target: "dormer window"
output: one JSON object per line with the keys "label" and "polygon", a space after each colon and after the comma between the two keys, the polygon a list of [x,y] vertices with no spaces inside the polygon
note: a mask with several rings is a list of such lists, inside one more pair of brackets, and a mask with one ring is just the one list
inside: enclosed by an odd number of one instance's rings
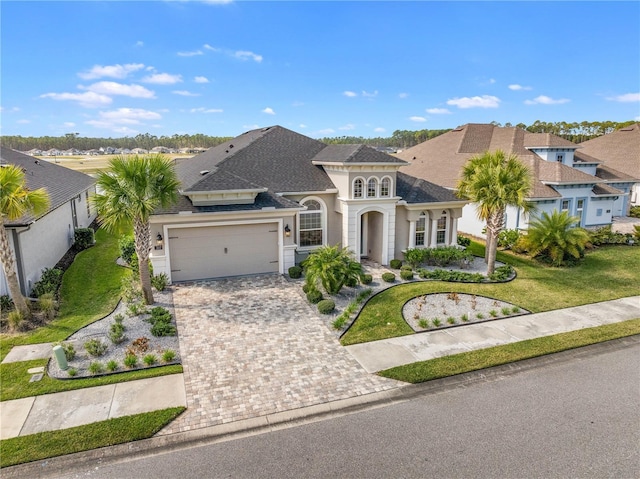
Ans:
{"label": "dormer window", "polygon": [[564,154],[557,154],[556,159],[557,162],[559,163],[563,163],[564,158]]}
{"label": "dormer window", "polygon": [[354,181],[353,186],[353,197],[356,198],[362,198],[363,196],[363,187],[364,189],[363,180],[359,178]]}
{"label": "dormer window", "polygon": [[377,183],[378,183],[376,178],[371,178],[368,180],[367,187],[367,197],[371,197],[372,198],[377,196]]}

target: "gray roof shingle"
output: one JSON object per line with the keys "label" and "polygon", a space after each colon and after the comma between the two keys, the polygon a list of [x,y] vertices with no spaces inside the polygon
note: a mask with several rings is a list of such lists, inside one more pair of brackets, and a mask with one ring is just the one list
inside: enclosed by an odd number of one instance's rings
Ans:
{"label": "gray roof shingle", "polygon": [[587,141],[580,144],[581,152],[595,157],[608,167],[612,168],[637,180],[640,180],[640,123],[636,123],[632,125],[602,136]]}

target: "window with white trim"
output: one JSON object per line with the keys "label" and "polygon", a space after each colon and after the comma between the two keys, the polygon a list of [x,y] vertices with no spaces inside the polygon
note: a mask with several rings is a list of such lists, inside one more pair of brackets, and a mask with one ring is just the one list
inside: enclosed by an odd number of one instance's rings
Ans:
{"label": "window with white trim", "polygon": [[381,180],[380,191],[380,196],[383,197],[389,197],[391,194],[391,180],[389,177],[385,177]]}
{"label": "window with white trim", "polygon": [[447,212],[443,211],[441,217],[437,220],[436,231],[436,244],[440,245],[446,243],[447,222],[448,216]]}
{"label": "window with white trim", "polygon": [[571,202],[569,199],[563,199],[561,202],[561,212],[564,211],[569,211]]}
{"label": "window with white trim", "polygon": [[301,247],[310,247],[323,245],[323,237],[324,233],[323,228],[323,209],[321,204],[315,200],[311,199],[301,203],[308,209],[300,212],[299,239]]}
{"label": "window with white trim", "polygon": [[362,179],[359,178],[354,181],[353,186],[353,197],[356,198],[362,198],[363,194],[364,184]]}
{"label": "window with white trim", "polygon": [[372,198],[377,196],[377,184],[378,182],[376,178],[370,178],[367,183],[367,197]]}
{"label": "window with white trim", "polygon": [[418,218],[416,222],[415,241],[415,246],[425,246],[426,228],[426,215],[423,211]]}

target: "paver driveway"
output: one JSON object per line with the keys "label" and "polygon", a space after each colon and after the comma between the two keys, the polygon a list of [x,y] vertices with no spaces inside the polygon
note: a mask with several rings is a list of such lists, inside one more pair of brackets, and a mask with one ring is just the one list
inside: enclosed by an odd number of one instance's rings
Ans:
{"label": "paver driveway", "polygon": [[188,410],[161,433],[166,434],[191,430],[391,389],[400,386],[395,381],[368,374],[338,342],[303,296],[299,284],[289,283],[283,276],[272,274],[175,285],[173,297],[179,334]]}

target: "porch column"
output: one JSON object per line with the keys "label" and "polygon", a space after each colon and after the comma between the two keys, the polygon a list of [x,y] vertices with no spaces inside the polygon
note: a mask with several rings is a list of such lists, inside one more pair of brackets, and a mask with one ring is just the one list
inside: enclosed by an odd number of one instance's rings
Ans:
{"label": "porch column", "polygon": [[431,220],[431,233],[430,237],[431,237],[429,248],[430,247],[434,248],[437,247],[437,226],[438,218],[436,218]]}
{"label": "porch column", "polygon": [[416,221],[410,221],[410,228],[409,235],[408,248],[411,249],[415,247],[416,224]]}
{"label": "porch column", "polygon": [[456,218],[452,218],[451,220],[450,235],[450,245],[453,246],[457,245],[457,227],[458,219]]}

